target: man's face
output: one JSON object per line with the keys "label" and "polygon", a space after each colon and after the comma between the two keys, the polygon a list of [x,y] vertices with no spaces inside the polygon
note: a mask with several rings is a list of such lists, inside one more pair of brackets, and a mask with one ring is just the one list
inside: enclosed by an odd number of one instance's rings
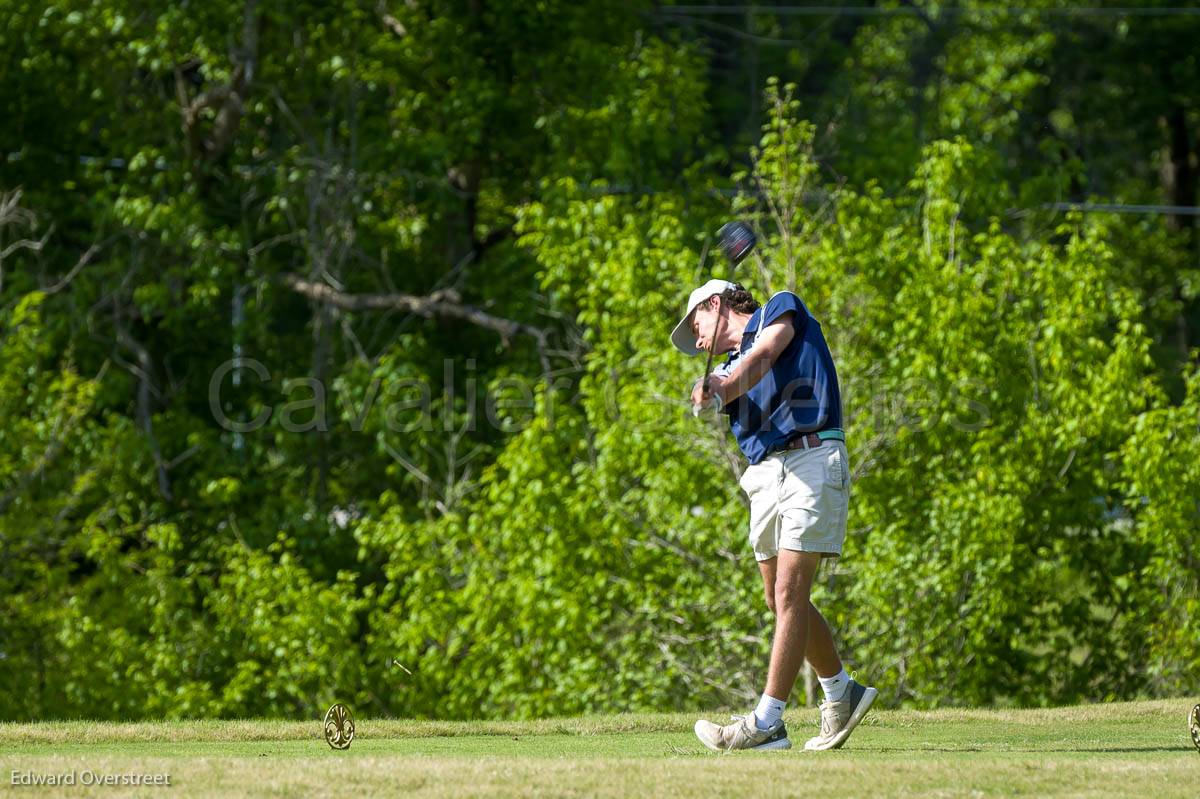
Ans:
{"label": "man's face", "polygon": [[692,329],[697,341],[697,346],[702,350],[710,350],[720,314],[720,301],[718,296],[712,296],[698,306],[692,314]]}

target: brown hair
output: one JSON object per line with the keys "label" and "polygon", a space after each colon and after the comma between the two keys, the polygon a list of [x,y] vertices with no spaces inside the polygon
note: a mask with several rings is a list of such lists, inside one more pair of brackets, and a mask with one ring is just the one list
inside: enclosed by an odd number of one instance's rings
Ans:
{"label": "brown hair", "polygon": [[732,289],[728,289],[720,295],[723,304],[727,304],[735,311],[739,313],[748,314],[752,313],[761,306],[754,298],[751,293],[740,284],[735,284]]}

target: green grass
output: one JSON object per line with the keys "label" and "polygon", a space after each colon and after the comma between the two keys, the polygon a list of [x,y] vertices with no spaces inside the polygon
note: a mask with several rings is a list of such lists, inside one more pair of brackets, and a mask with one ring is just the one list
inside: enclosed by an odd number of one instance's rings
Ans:
{"label": "green grass", "polygon": [[[1200,758],[1187,734],[1186,715],[1194,702],[1183,699],[1041,710],[878,711],[869,716],[843,751],[825,753],[785,752],[715,755],[702,748],[691,732],[694,714],[624,715],[525,722],[452,723],[358,720],[356,740],[349,751],[331,751],[323,741],[321,722],[219,721],[112,724],[81,722],[0,725],[0,790],[27,795],[131,795],[128,788],[11,788],[12,772],[98,774],[170,773],[172,788],[144,788],[132,795],[200,796],[393,795],[440,796],[750,796],[938,796],[1197,797],[1200,793]],[[793,742],[801,745],[818,723],[813,709],[788,712]]]}

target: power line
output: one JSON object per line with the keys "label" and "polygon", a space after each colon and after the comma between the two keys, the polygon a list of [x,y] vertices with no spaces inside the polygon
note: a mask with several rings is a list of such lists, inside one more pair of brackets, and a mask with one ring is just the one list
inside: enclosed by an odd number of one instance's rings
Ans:
{"label": "power line", "polygon": [[[1182,216],[1200,216],[1200,206],[1157,205],[1151,204],[1090,203],[1057,202],[1040,204],[1034,208],[1017,208],[1008,210],[1010,215],[1026,215],[1036,210],[1100,212],[1127,214],[1152,214]],[[602,195],[651,195],[676,193],[674,191],[648,187],[635,187],[630,184],[594,184],[585,188],[585,192]],[[124,170],[127,165],[126,159],[79,155],[78,162],[85,165],[97,165],[116,170]],[[733,188],[712,187],[706,190],[708,195],[732,198],[742,194],[761,195],[756,191],[748,192]],[[805,199],[811,201],[828,199],[826,192],[811,192]],[[8,152],[7,161],[14,162],[23,160],[23,152]],[[159,156],[154,165],[159,172],[168,168],[167,161]],[[428,179],[434,184],[439,183],[439,177],[431,175],[417,175]],[[406,170],[398,170],[394,174],[414,175]],[[240,172],[251,174],[253,170],[241,167]],[[59,156],[55,159],[61,162],[63,158]]]}
{"label": "power line", "polygon": [[698,24],[702,27],[722,31],[741,39],[768,46],[778,46],[797,47],[807,43],[809,39],[827,25],[829,20],[820,24],[800,39],[773,38],[746,32],[734,27],[696,16],[676,14],[676,19],[669,20],[670,24],[685,25]]}
{"label": "power line", "polygon": [[1039,209],[1063,211],[1105,212],[1131,214],[1160,214],[1178,216],[1200,216],[1200,206],[1148,205],[1126,204],[1070,203],[1061,202],[1041,204]]}
{"label": "power line", "polygon": [[[760,14],[786,16],[871,16],[875,17],[931,15],[932,10],[914,6],[894,7],[852,6],[768,6],[746,5],[735,6],[715,5],[679,5],[675,6],[661,6],[655,10],[660,14],[686,16],[697,15],[723,15],[727,16]],[[1200,7],[1118,7],[1086,6],[1049,8],[1000,6],[984,8],[945,7],[936,10],[936,15],[971,15],[992,16],[1001,15],[1072,16],[1137,17],[1186,16],[1200,17]]]}
{"label": "power line", "polygon": [[[1187,206],[1144,204],[1055,202],[1041,204],[1027,208],[1012,208],[1006,212],[1011,216],[1025,216],[1040,210],[1060,211],[1105,212],[1124,214],[1139,214],[1189,216],[1200,216],[1200,206]],[[652,187],[635,187],[629,184],[611,183],[595,183],[585,188],[586,193],[600,195],[617,195],[648,196],[662,194],[674,194],[675,190]],[[760,190],[716,187],[710,187],[704,191],[708,196],[731,198],[742,196],[764,197]],[[807,191],[802,198],[804,202],[818,204],[830,199],[829,191]]]}

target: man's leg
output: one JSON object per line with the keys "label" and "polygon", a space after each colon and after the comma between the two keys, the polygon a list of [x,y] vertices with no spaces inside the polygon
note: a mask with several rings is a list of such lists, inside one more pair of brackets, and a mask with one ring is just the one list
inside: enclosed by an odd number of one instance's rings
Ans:
{"label": "man's leg", "polygon": [[[736,749],[786,749],[791,747],[782,715],[791,686],[804,659],[809,628],[818,626],[808,624],[809,611],[808,590],[803,591],[803,605],[798,602],[799,592],[781,588],[786,580],[795,582],[800,571],[794,561],[799,553],[786,552],[783,558],[775,557],[759,562],[768,606],[776,616],[773,652],[787,652],[795,657],[795,663],[783,666],[790,671],[787,687],[778,693],[765,692],[753,713],[735,718],[735,724],[720,725],[701,719],[695,725],[696,736],[710,749],[717,751]],[[810,588],[818,555],[803,582]],[[778,672],[773,653],[771,674]]]}
{"label": "man's leg", "polygon": [[[843,668],[827,621],[809,600],[808,633],[805,656],[819,677],[827,679],[839,674]],[[758,562],[764,585],[764,594],[769,609],[774,614],[776,610],[775,587],[777,571],[778,557]]]}
{"label": "man's leg", "polygon": [[[768,597],[768,605],[776,615],[776,625],[766,691],[762,702],[767,704],[770,698],[786,701],[806,655],[822,679],[822,687],[828,698],[832,685],[841,689],[822,705],[822,732],[807,742],[804,748],[818,750],[839,748],[869,709],[877,695],[876,689],[859,684],[844,673],[827,623],[810,601],[812,583],[821,559],[821,554],[781,550],[779,558],[759,563]],[[777,716],[782,708],[776,703],[774,712]]]}
{"label": "man's leg", "polygon": [[[781,550],[777,560],[774,599],[776,619],[769,670],[765,694],[785,701],[791,691],[798,673],[805,659],[810,629],[817,625],[810,625],[811,588],[822,554]],[[827,625],[823,625],[824,635],[828,635]],[[827,646],[832,647],[831,637]]]}

